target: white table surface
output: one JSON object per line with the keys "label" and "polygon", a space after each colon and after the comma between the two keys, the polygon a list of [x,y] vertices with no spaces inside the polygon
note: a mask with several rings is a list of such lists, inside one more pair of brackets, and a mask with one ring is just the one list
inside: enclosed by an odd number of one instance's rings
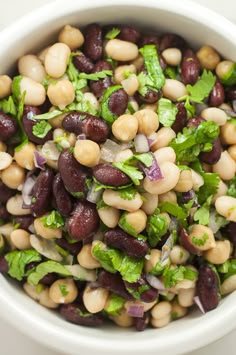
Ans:
{"label": "white table surface", "polygon": [[[0,320],[0,355],[59,355],[58,353],[52,350],[48,349],[23,335],[18,331],[4,321]],[[26,13],[38,7],[51,1],[52,0],[0,0],[0,29],[7,25]],[[193,352],[187,355],[220,355],[224,354],[231,355],[235,355],[236,351],[235,346],[236,330],[227,336],[208,346]],[[236,22],[236,0],[194,0],[197,2],[209,7],[235,22]]]}

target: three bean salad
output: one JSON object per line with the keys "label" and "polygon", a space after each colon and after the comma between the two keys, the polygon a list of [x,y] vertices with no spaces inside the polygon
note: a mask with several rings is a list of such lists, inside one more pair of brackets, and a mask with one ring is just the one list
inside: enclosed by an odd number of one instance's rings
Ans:
{"label": "three bean salad", "polygon": [[198,307],[203,314],[217,307],[223,297],[236,289],[236,63],[226,59],[208,44],[194,50],[179,34],[146,33],[127,25],[101,25],[92,23],[82,29],[68,25],[61,28],[55,43],[35,54],[26,54],[19,58],[14,76],[0,75],[0,272],[17,282],[30,297],[47,308],[56,309],[67,321],[86,326],[98,326],[108,322],[142,331],[148,327],[161,328]]}

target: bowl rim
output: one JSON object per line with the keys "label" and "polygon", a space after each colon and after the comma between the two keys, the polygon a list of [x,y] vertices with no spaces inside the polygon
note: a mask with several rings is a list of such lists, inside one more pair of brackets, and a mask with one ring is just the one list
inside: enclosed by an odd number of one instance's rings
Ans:
{"label": "bowl rim", "polygon": [[[7,287],[7,281],[1,276],[3,280],[0,285],[5,282],[5,287],[1,287],[0,298],[0,302],[1,316],[22,332],[48,346],[68,352],[68,346],[72,344],[72,352],[77,348],[83,354],[95,353],[100,354],[100,352],[107,353],[113,349],[115,354],[120,354],[127,351],[131,355],[133,354],[140,355],[146,352],[153,354],[159,350],[171,355],[178,354],[193,350],[214,341],[232,330],[236,325],[236,304],[231,308],[223,305],[222,311],[217,309],[204,316],[206,320],[197,330],[196,326],[193,333],[191,329],[187,329],[184,338],[177,335],[173,336],[175,349],[171,343],[162,342],[158,338],[159,344],[155,343],[155,338],[153,338],[153,344],[147,348],[147,342],[138,343],[138,349],[133,350],[133,342],[132,338],[122,337],[119,343],[119,348],[115,349],[114,344],[110,338],[105,344],[103,337],[95,340],[91,342],[91,336],[77,333],[75,338],[75,334],[66,329],[63,330],[55,324],[53,325],[47,320],[41,317],[35,316],[21,308],[21,304],[16,302],[14,295],[14,290],[8,292],[11,286]],[[73,0],[66,0],[66,9],[63,12],[64,17],[73,10],[84,10],[91,9],[95,7],[100,8],[108,6],[129,6],[157,8],[182,15],[183,14],[190,19],[193,12],[198,19],[198,23],[208,24],[208,27],[212,29],[220,27],[222,35],[226,37],[236,32],[236,26],[229,20],[213,11],[199,4],[186,0],[181,0],[178,4],[178,8],[173,11],[173,0],[151,0],[145,3],[137,3],[137,0],[113,0],[111,5],[111,0],[91,0],[87,2],[78,3]],[[61,7],[65,4],[65,0],[56,0],[34,10],[22,17],[14,23],[0,32],[0,43],[7,43],[14,37],[24,38],[28,32],[31,25],[34,29],[37,21],[37,27],[46,22],[47,16],[44,14],[52,14],[50,18],[55,18],[62,15]],[[51,342],[53,338],[57,339],[57,346]],[[231,300],[236,294],[228,296]],[[25,326],[20,327],[21,323]],[[211,18],[210,23],[207,21]],[[211,331],[213,326],[214,332]]]}

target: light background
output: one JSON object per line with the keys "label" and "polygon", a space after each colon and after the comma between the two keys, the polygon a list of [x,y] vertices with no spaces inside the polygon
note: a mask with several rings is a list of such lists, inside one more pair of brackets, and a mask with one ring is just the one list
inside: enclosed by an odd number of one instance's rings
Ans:
{"label": "light background", "polygon": [[[58,353],[44,347],[23,335],[2,320],[0,322],[0,355],[59,355]],[[0,29],[14,21],[21,16],[30,11],[40,6],[50,2],[52,0],[0,0]],[[210,345],[187,355],[220,355],[224,354],[231,355],[235,355],[236,351],[235,346],[236,330],[231,333],[220,340]],[[236,0],[193,0],[208,7],[218,12],[236,23]],[[77,1],[81,0],[74,0]]]}

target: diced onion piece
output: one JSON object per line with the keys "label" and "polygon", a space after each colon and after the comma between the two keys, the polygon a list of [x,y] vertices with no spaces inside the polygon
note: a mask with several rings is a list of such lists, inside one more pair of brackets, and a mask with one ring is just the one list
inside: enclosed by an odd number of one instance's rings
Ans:
{"label": "diced onion piece", "polygon": [[146,273],[148,274],[146,274],[146,279],[149,284],[154,288],[160,291],[162,291],[166,290],[166,289],[162,281],[157,277],[151,274]]}
{"label": "diced onion piece", "polygon": [[141,168],[145,174],[150,180],[151,181],[155,181],[163,179],[163,176],[160,168],[154,155],[153,156],[152,165],[149,167],[144,166],[142,163],[140,164]]}
{"label": "diced onion piece", "polygon": [[86,269],[78,264],[73,264],[75,265],[64,265],[64,266],[72,275],[80,280],[84,280],[93,282],[96,281],[97,277],[96,276],[96,271],[94,270],[90,270]]}
{"label": "diced onion piece", "polygon": [[143,134],[137,134],[134,139],[134,143],[135,151],[138,153],[144,153],[149,152],[149,145],[147,137]]}
{"label": "diced onion piece", "polygon": [[92,184],[87,194],[87,198],[86,196],[87,201],[91,202],[92,203],[97,203],[101,196],[103,191],[102,189],[98,191],[95,191],[96,185],[97,184],[93,183]]}
{"label": "diced onion piece", "polygon": [[200,311],[204,314],[206,313],[202,304],[200,300],[199,296],[194,296],[193,299],[195,303],[198,307]]}
{"label": "diced onion piece", "polygon": [[49,259],[56,261],[61,262],[63,258],[60,253],[56,250],[56,245],[52,240],[48,240],[40,237],[33,234],[31,234],[30,237],[30,243],[32,247],[42,255]]}
{"label": "diced onion piece", "polygon": [[23,204],[22,208],[30,208],[31,204],[32,197],[32,193],[34,186],[36,182],[36,177],[32,175],[30,176],[28,176],[23,186],[22,190],[22,194]]}
{"label": "diced onion piece", "polygon": [[53,140],[49,141],[48,141],[42,146],[41,153],[46,159],[48,159],[52,160],[57,161],[60,155],[60,153],[56,146],[56,145]]}
{"label": "diced onion piece", "polygon": [[103,160],[105,162],[113,162],[115,158],[115,157],[122,149],[122,147],[120,145],[109,139],[107,139],[105,143],[101,146],[101,160]]}
{"label": "diced onion piece", "polygon": [[35,167],[40,169],[43,170],[45,169],[45,165],[46,161],[45,157],[37,151],[36,152],[35,150],[33,159],[34,161]]}
{"label": "diced onion piece", "polygon": [[130,304],[127,310],[127,314],[132,317],[136,317],[139,318],[143,317],[144,313],[144,306],[141,304]]}

